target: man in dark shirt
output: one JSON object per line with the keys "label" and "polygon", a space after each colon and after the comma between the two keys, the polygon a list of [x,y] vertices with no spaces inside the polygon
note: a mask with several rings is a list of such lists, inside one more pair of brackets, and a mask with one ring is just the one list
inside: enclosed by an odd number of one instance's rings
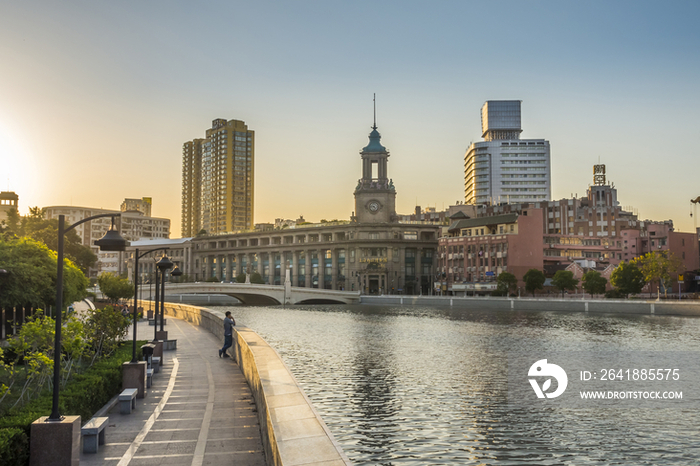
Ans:
{"label": "man in dark shirt", "polygon": [[235,326],[235,321],[231,315],[230,311],[225,312],[224,327],[224,344],[223,348],[219,350],[219,357],[230,357],[225,351],[232,346],[232,338],[233,326]]}

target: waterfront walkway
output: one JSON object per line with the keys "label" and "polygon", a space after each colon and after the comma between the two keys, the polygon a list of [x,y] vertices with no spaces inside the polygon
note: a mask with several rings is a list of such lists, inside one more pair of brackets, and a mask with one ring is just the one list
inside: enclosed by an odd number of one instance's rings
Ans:
{"label": "waterfront walkway", "polygon": [[[184,321],[167,316],[168,339],[177,339],[177,350],[164,352],[165,362],[159,374],[154,374],[152,384],[145,399],[137,399],[135,411],[128,415],[120,414],[118,404],[110,410],[105,445],[101,445],[97,454],[80,454],[80,465],[136,466],[157,465],[220,465],[261,466],[265,464],[256,407],[250,390],[238,366],[232,358],[218,358],[219,339],[210,333]],[[154,328],[142,321],[138,326],[138,340],[152,339]]]}

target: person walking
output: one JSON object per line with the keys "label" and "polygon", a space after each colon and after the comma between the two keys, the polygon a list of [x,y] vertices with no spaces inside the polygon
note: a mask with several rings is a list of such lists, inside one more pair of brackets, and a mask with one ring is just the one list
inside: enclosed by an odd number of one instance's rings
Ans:
{"label": "person walking", "polygon": [[232,338],[233,326],[235,326],[235,321],[231,315],[231,311],[226,311],[225,315],[224,324],[224,346],[219,351],[219,357],[230,357],[225,351],[231,347],[232,347]]}

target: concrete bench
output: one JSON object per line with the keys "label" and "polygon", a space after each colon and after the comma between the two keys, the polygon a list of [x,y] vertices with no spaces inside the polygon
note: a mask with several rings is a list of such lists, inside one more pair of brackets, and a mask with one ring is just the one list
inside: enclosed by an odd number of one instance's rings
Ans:
{"label": "concrete bench", "polygon": [[[153,326],[156,325],[156,319],[153,319],[149,320],[149,326]],[[167,319],[163,319],[163,324],[164,326],[167,325]],[[159,317],[157,320],[157,325],[161,325],[160,324],[161,319]]]}
{"label": "concrete bench", "polygon": [[124,389],[119,396],[120,410],[121,414],[131,414],[132,410],[135,410],[136,406],[136,397],[139,389]]}
{"label": "concrete bench", "polygon": [[83,449],[84,453],[97,453],[99,445],[104,445],[105,441],[105,428],[107,425],[109,418],[107,417],[94,417],[81,428],[81,435],[83,439]]}
{"label": "concrete bench", "polygon": [[151,363],[152,368],[154,371],[154,373],[158,373],[160,370],[160,364],[161,358],[159,357],[155,357],[155,356],[151,358],[152,364]]}
{"label": "concrete bench", "polygon": [[163,349],[166,350],[176,350],[177,348],[177,340],[165,340],[163,343]]}
{"label": "concrete bench", "polygon": [[154,371],[153,369],[147,369],[147,388],[151,388],[152,384],[152,378]]}

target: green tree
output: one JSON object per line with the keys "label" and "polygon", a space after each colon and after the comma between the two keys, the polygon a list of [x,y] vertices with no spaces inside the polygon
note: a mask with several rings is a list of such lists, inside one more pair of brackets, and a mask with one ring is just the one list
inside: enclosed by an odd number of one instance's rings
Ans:
{"label": "green tree", "polygon": [[565,290],[575,290],[579,280],[573,276],[573,272],[565,270],[558,270],[555,274],[552,280],[552,284],[563,294]]}
{"label": "green tree", "polygon": [[[0,263],[9,273],[0,279],[3,283],[0,287],[0,307],[31,307],[36,308],[55,304],[57,261],[55,254],[45,245],[28,238],[21,238],[7,241],[0,239]],[[65,259],[63,276],[63,302],[67,305],[86,296],[88,280],[82,272],[69,260]]]}
{"label": "green tree", "polygon": [[111,355],[118,347],[121,340],[125,339],[130,323],[130,316],[124,316],[120,310],[112,306],[107,306],[106,308],[86,311],[84,319],[84,330],[86,339],[93,353],[93,359]]}
{"label": "green tree", "polygon": [[601,275],[598,271],[590,270],[583,275],[583,281],[582,286],[584,290],[588,293],[592,295],[597,294],[602,294],[606,292],[607,279]]}
{"label": "green tree", "polygon": [[536,290],[542,290],[546,278],[544,274],[541,270],[535,269],[534,268],[527,271],[523,277],[525,284],[526,291],[531,292],[534,298]]}
{"label": "green tree", "polygon": [[20,234],[21,217],[18,212],[16,208],[12,208],[6,212],[6,219],[2,222],[0,222],[0,232],[3,238],[7,240],[16,239]]}
{"label": "green tree", "polygon": [[244,271],[236,276],[236,282],[239,283],[245,283],[246,279],[246,274]]}
{"label": "green tree", "polygon": [[[90,249],[89,247],[83,246],[81,239],[75,230],[71,230],[64,235],[64,256],[72,260],[84,273],[97,262],[97,256]],[[55,218],[50,220],[34,221],[30,220],[25,228],[26,236],[45,244],[53,251],[57,251],[58,247],[58,222]]]}
{"label": "green tree", "polygon": [[50,317],[43,316],[43,311],[38,311],[35,315],[28,318],[21,328],[17,336],[9,341],[9,347],[16,358],[9,362],[13,369],[8,380],[10,385],[2,384],[7,387],[3,397],[11,394],[11,388],[20,380],[20,385],[13,393],[14,406],[22,404],[38,395],[51,378],[53,366],[53,360],[56,356],[60,358],[62,379],[60,383],[64,386],[70,377],[74,367],[83,355],[86,347],[82,323],[73,316],[67,316],[62,331],[62,349],[59,355],[54,355],[55,321]]}
{"label": "green tree", "polygon": [[497,280],[497,291],[498,295],[503,296],[508,296],[509,292],[513,291],[516,289],[518,281],[516,276],[514,274],[507,272],[503,272],[498,275]]}
{"label": "green tree", "polygon": [[623,262],[616,267],[611,276],[611,284],[621,293],[627,298],[631,294],[637,294],[641,291],[645,283],[644,275],[642,273],[634,262],[627,263]]}
{"label": "green tree", "polygon": [[[660,289],[663,285],[665,294],[668,287],[673,277],[681,271],[683,265],[681,260],[673,253],[659,252],[651,252],[639,257],[635,258],[632,262],[638,266],[644,277],[645,281],[649,283],[658,282],[657,295],[660,293]],[[650,297],[652,292],[650,288]]]}
{"label": "green tree", "polygon": [[[45,220],[45,210],[38,207],[30,207],[28,216],[20,217],[15,210],[8,218],[6,230],[3,235],[7,240],[22,237],[28,237],[46,245],[53,251],[57,251],[58,245],[58,219]],[[83,245],[81,239],[75,230],[71,230],[64,235],[64,256],[74,262],[84,273],[97,262],[97,257],[89,247]]]}
{"label": "green tree", "polygon": [[125,278],[123,278],[113,273],[105,272],[98,277],[98,284],[102,293],[109,298],[110,301],[114,303],[118,303],[120,299],[127,299],[132,297],[134,292],[134,286]]}
{"label": "green tree", "polygon": [[253,284],[265,284],[265,283],[261,275],[257,272],[253,272],[251,275],[250,279],[250,283]]}

